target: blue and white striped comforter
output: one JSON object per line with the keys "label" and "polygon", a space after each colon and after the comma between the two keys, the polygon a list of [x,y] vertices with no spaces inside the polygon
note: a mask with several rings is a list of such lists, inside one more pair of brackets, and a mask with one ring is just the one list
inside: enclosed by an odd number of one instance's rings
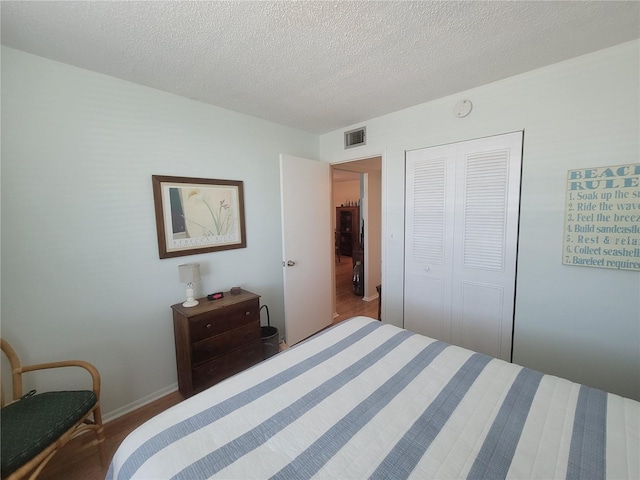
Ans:
{"label": "blue and white striped comforter", "polygon": [[640,478],[639,454],[640,403],[478,354],[363,317],[341,323],[299,345],[217,385],[160,414],[127,436],[111,462],[107,479],[197,479],[214,477],[231,479],[272,478],[278,479],[445,478],[543,478]]}

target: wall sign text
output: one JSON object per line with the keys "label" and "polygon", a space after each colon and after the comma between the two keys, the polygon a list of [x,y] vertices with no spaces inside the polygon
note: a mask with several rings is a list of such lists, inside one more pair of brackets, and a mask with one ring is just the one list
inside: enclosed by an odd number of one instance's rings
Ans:
{"label": "wall sign text", "polygon": [[623,165],[568,170],[565,215],[565,224],[563,258],[563,264],[616,269],[640,271],[640,163]]}

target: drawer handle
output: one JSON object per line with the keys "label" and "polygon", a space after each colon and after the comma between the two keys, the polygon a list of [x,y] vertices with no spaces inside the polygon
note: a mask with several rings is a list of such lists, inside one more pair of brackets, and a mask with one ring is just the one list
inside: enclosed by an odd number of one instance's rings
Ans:
{"label": "drawer handle", "polygon": [[206,323],[206,328],[208,329],[212,327],[212,325],[213,324],[209,323],[207,325]]}
{"label": "drawer handle", "polygon": [[250,339],[249,338],[253,337],[253,332],[249,332],[244,335],[245,340],[246,339]]}
{"label": "drawer handle", "polygon": [[207,377],[208,376],[213,376],[216,372],[216,370],[215,369],[211,369],[206,372]]}
{"label": "drawer handle", "polygon": [[215,346],[211,345],[208,345],[204,347],[204,350],[208,352],[211,352],[215,350]]}
{"label": "drawer handle", "polygon": [[246,311],[245,314],[245,316],[247,316],[251,315],[251,312],[250,311]]}

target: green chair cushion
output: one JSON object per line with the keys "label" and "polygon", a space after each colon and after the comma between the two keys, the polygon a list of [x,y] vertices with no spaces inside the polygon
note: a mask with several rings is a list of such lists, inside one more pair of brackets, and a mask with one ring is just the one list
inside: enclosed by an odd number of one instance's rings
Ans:
{"label": "green chair cushion", "polygon": [[47,392],[27,397],[6,406],[0,410],[0,450],[1,474],[3,478],[29,461],[60,437],[83,417],[98,402],[94,391],[61,391],[59,392]]}

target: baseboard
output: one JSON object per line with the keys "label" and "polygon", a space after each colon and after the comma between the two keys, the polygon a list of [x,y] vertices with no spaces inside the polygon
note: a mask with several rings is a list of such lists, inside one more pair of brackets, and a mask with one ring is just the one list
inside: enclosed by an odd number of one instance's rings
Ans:
{"label": "baseboard", "polygon": [[378,299],[379,295],[377,294],[374,295],[370,297],[366,297],[366,296],[362,298],[363,301],[367,301],[368,302]]}
{"label": "baseboard", "polygon": [[103,423],[105,424],[129,413],[139,408],[155,401],[165,396],[178,390],[178,384],[175,383],[157,391],[142,398],[117,409],[107,414],[103,415]]}

